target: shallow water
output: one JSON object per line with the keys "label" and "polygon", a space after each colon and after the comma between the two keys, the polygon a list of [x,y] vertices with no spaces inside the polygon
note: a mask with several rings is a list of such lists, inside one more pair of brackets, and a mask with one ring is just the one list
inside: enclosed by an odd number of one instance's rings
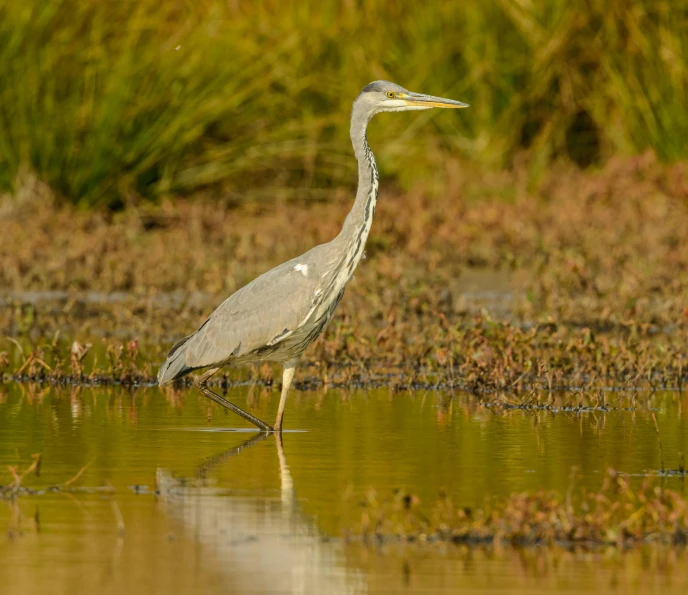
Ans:
{"label": "shallow water", "polygon": [[[599,488],[608,467],[631,474],[637,483],[654,470],[677,468],[688,447],[685,400],[676,393],[638,396],[638,410],[573,414],[516,411],[496,412],[480,406],[471,396],[427,392],[355,391],[294,392],[290,397],[282,446],[272,435],[262,440],[241,421],[192,391],[179,393],[151,390],[40,388],[0,384],[0,485],[10,482],[7,465],[29,466],[32,453],[42,453],[40,477],[28,476],[24,483],[35,488],[63,483],[88,465],[69,493],[49,492],[0,503],[0,584],[6,593],[83,592],[127,593],[243,593],[252,592],[329,593],[518,592],[685,592],[688,587],[688,559],[685,549],[644,548],[622,553],[613,549],[579,553],[548,549],[468,548],[447,544],[379,545],[346,541],[341,535],[360,532],[362,517],[361,500],[373,487],[381,500],[402,488],[429,504],[446,492],[458,506],[480,506],[487,498],[540,487],[568,490],[575,466],[575,487]],[[227,396],[241,406],[249,400],[253,414],[271,420],[279,397],[275,390],[235,388]],[[686,494],[681,477],[665,477],[661,484]]]}

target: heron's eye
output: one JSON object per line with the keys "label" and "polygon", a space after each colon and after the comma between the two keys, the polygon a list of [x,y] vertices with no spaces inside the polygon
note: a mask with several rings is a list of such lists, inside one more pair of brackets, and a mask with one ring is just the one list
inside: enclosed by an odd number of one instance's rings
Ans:
{"label": "heron's eye", "polygon": [[387,97],[391,99],[395,97],[395,92],[391,91],[388,91],[386,94]]}

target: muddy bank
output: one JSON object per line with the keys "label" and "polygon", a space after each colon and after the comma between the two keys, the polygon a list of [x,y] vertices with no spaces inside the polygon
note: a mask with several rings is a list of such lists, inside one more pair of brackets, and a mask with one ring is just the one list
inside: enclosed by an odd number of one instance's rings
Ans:
{"label": "muddy bank", "polygon": [[[373,382],[399,388],[441,386],[482,392],[601,388],[682,388],[688,361],[688,183],[685,165],[661,166],[648,156],[611,162],[601,171],[589,174],[565,165],[546,174],[536,187],[530,187],[525,172],[516,170],[493,175],[461,173],[446,196],[430,198],[421,190],[405,194],[383,193],[364,259],[325,335],[306,352],[301,385],[355,386]],[[19,209],[0,220],[0,333],[0,371],[4,378],[22,381],[150,383],[170,344],[192,331],[224,297],[270,267],[335,236],[351,203],[349,196],[332,203],[254,203],[237,207],[201,199],[111,213],[50,207],[34,212]],[[273,380],[273,369],[268,367],[230,375],[236,380]]]}

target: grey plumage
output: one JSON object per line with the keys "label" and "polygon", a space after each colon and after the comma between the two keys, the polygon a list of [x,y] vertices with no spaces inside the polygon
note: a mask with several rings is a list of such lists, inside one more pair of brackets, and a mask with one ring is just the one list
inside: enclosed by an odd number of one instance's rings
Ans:
{"label": "grey plumage", "polygon": [[299,351],[299,339],[304,333],[294,332],[308,328],[309,318],[314,319],[318,307],[329,294],[332,275],[327,272],[333,268],[326,253],[329,245],[322,245],[265,273],[227,298],[193,334],[183,339],[172,348],[158,376],[159,383],[164,384],[196,369],[231,363],[253,363],[266,360],[284,362],[299,354],[307,345]]}
{"label": "grey plumage", "polygon": [[195,332],[174,345],[158,374],[158,383],[163,385],[198,369],[211,368],[196,384],[205,394],[267,430],[274,429],[209,391],[206,385],[207,378],[225,365],[272,361],[285,364],[283,388],[275,430],[280,430],[285,399],[296,363],[303,352],[321,333],[331,318],[363,253],[374,215],[378,192],[378,172],[373,154],[367,143],[366,126],[374,114],[384,111],[403,111],[436,107],[467,107],[459,102],[410,92],[395,84],[385,81],[376,81],[366,86],[354,102],[351,119],[351,138],[358,164],[359,183],[355,201],[339,235],[330,242],[319,246],[263,274],[225,300]]}

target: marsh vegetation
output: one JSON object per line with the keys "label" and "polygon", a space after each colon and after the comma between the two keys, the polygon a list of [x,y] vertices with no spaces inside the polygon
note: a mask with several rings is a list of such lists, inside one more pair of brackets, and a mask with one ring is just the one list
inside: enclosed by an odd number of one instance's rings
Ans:
{"label": "marsh vegetation", "polygon": [[354,96],[369,79],[389,78],[410,89],[461,99],[472,105],[470,117],[432,116],[386,119],[383,144],[375,131],[370,140],[379,146],[381,173],[407,190],[428,176],[425,191],[442,195],[458,160],[471,167],[497,169],[527,160],[531,177],[537,178],[554,160],[566,158],[585,166],[603,163],[611,156],[652,151],[665,161],[685,158],[688,133],[688,44],[685,33],[688,5],[686,0],[613,2],[589,1],[446,3],[436,7],[380,1],[366,3],[264,0],[248,3],[207,0],[173,3],[125,0],[105,5],[95,0],[28,0],[0,6],[0,122],[0,191],[20,191],[30,170],[61,199],[83,205],[123,205],[138,200],[214,188],[217,194],[237,201],[278,196],[304,198],[332,197],[335,188],[352,186],[355,170],[345,123]]}
{"label": "marsh vegetation", "polygon": [[[190,593],[272,588],[351,592],[463,587],[603,591],[616,587],[686,591],[688,508],[685,490],[686,384],[688,380],[688,95],[686,1],[438,4],[436,8],[391,3],[225,2],[162,3],[29,0],[0,5],[0,521],[10,545],[0,564],[0,583],[28,593],[65,584],[131,594],[168,588]],[[352,100],[364,81],[386,77],[414,89],[470,102],[470,117],[426,113],[374,122],[370,136],[384,180],[366,255],[324,335],[306,353],[286,411],[289,428],[282,441],[247,437],[245,426],[183,382],[159,390],[154,377],[171,344],[192,330],[228,295],[267,269],[335,236],[350,206],[356,172],[345,125]],[[226,371],[214,379],[218,390],[262,418],[272,418],[279,394],[279,370],[266,366]],[[42,565],[50,547],[61,552],[61,563]]]}

